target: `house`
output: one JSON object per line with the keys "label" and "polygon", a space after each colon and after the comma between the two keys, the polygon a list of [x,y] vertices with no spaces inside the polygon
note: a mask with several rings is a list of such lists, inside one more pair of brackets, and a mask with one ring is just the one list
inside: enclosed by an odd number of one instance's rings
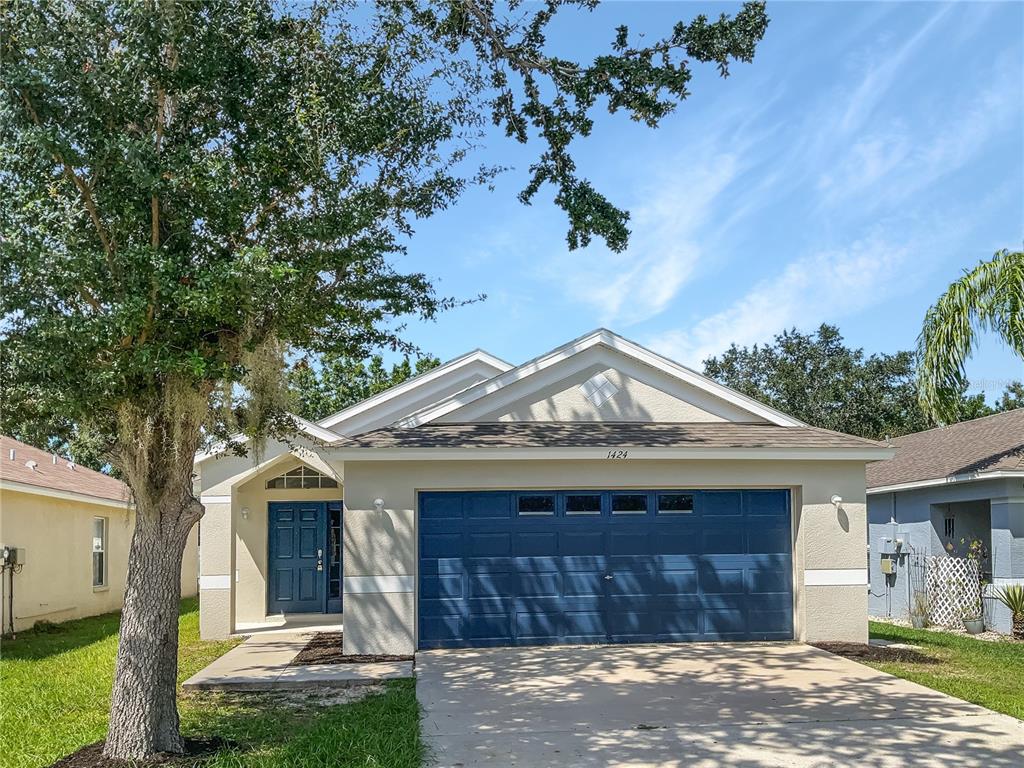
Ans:
{"label": "house", "polygon": [[[123,604],[129,545],[135,521],[128,489],[121,481],[5,436],[0,436],[0,551],[6,549],[14,563],[3,571],[0,616],[4,633],[10,631],[13,612],[13,631],[23,631],[41,620],[56,622],[119,610]],[[195,529],[186,548],[181,579],[182,595],[196,595],[198,588],[198,533]]]}
{"label": "house", "polygon": [[578,643],[731,640],[867,640],[865,463],[893,455],[891,450],[873,441],[813,428],[602,328],[515,367],[478,349],[314,424],[300,419],[298,439],[265,445],[258,462],[215,450],[196,459],[198,491],[204,504],[200,583],[202,636],[221,637],[294,614],[344,612],[344,649],[349,653],[407,653],[426,648]]}
{"label": "house", "polygon": [[[1008,634],[1011,626],[1010,612],[992,598],[993,588],[1013,583],[1024,583],[1024,408],[892,439],[897,454],[890,459],[867,465],[871,586],[869,608],[873,616],[907,618],[911,590],[908,554],[966,557],[975,540],[983,579],[990,583],[987,588],[986,611],[989,626]],[[882,560],[892,561],[891,573],[882,573]]]}

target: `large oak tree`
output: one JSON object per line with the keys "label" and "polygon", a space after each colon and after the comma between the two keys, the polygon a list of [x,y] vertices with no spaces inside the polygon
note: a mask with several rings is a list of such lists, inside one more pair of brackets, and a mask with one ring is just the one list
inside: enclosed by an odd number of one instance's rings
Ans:
{"label": "large oak tree", "polygon": [[391,266],[416,221],[452,204],[468,184],[489,179],[492,169],[471,169],[468,159],[490,121],[511,140],[538,145],[521,200],[531,202],[546,188],[566,215],[571,248],[601,237],[614,250],[626,247],[628,217],[578,173],[571,142],[590,133],[595,111],[621,112],[653,128],[687,96],[693,62],[707,62],[726,74],[731,61],[750,61],[768,23],[762,3],[747,3],[736,15],[680,22],[656,39],[638,39],[623,25],[602,54],[586,62],[559,56],[545,38],[550,22],[560,14],[586,12],[596,1],[497,4],[489,0],[400,0],[275,3],[268,0],[14,0],[2,6],[0,117],[0,250],[2,257],[3,408],[5,423],[31,424],[58,439],[86,429],[133,491],[136,515],[105,754],[134,759],[183,749],[176,706],[178,572],[187,535],[204,511],[192,488],[193,456],[205,441],[289,433],[284,355],[314,353],[361,359],[375,347],[411,350],[400,335],[403,318],[429,318],[450,305],[423,274],[402,274]]}

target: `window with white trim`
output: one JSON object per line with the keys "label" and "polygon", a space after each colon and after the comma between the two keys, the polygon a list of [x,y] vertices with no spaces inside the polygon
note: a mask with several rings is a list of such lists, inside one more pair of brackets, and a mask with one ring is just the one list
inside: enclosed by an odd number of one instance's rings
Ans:
{"label": "window with white trim", "polygon": [[567,515],[600,515],[602,511],[601,497],[601,493],[565,493],[565,511]]}
{"label": "window with white trim", "polygon": [[302,465],[290,471],[266,481],[266,489],[305,489],[338,488],[337,480],[304,465]]}
{"label": "window with white trim", "polygon": [[686,493],[660,492],[657,495],[657,510],[658,514],[688,514],[693,512],[694,508],[694,499],[693,494]]}
{"label": "window with white trim", "polygon": [[520,516],[552,516],[555,512],[555,494],[551,493],[522,493],[517,496],[517,511]]}
{"label": "window with white trim", "polygon": [[107,583],[107,564],[106,557],[108,526],[108,519],[104,517],[94,517],[93,522],[92,553],[92,587],[105,587]]}
{"label": "window with white trim", "polygon": [[613,493],[611,499],[611,510],[613,515],[626,514],[646,514],[648,510],[648,498],[646,493],[637,493],[623,492],[621,493]]}

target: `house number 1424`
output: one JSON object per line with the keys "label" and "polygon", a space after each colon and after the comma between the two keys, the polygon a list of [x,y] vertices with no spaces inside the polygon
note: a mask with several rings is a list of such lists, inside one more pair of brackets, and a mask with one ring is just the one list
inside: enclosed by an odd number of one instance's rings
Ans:
{"label": "house number 1424", "polygon": [[628,450],[609,450],[606,457],[608,459],[624,459],[628,458]]}

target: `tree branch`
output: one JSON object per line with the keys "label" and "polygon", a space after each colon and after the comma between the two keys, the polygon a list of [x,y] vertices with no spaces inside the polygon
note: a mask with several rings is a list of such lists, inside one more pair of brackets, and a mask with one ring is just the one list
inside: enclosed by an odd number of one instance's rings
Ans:
{"label": "tree branch", "polygon": [[[164,123],[163,118],[165,107],[166,94],[163,88],[159,88],[157,94],[155,137],[155,153],[159,161]],[[160,244],[159,229],[159,199],[154,193],[151,197],[150,205],[151,211],[151,245],[154,250],[158,249]]]}
{"label": "tree branch", "polygon": [[[112,258],[114,245],[103,226],[90,187],[77,175],[69,162],[58,152],[51,148],[51,155],[55,161],[62,166],[65,177],[72,181],[79,191],[103,247],[108,268],[112,275],[118,275]],[[41,128],[42,124],[38,114],[27,96],[22,90],[18,92],[36,126]]]}

